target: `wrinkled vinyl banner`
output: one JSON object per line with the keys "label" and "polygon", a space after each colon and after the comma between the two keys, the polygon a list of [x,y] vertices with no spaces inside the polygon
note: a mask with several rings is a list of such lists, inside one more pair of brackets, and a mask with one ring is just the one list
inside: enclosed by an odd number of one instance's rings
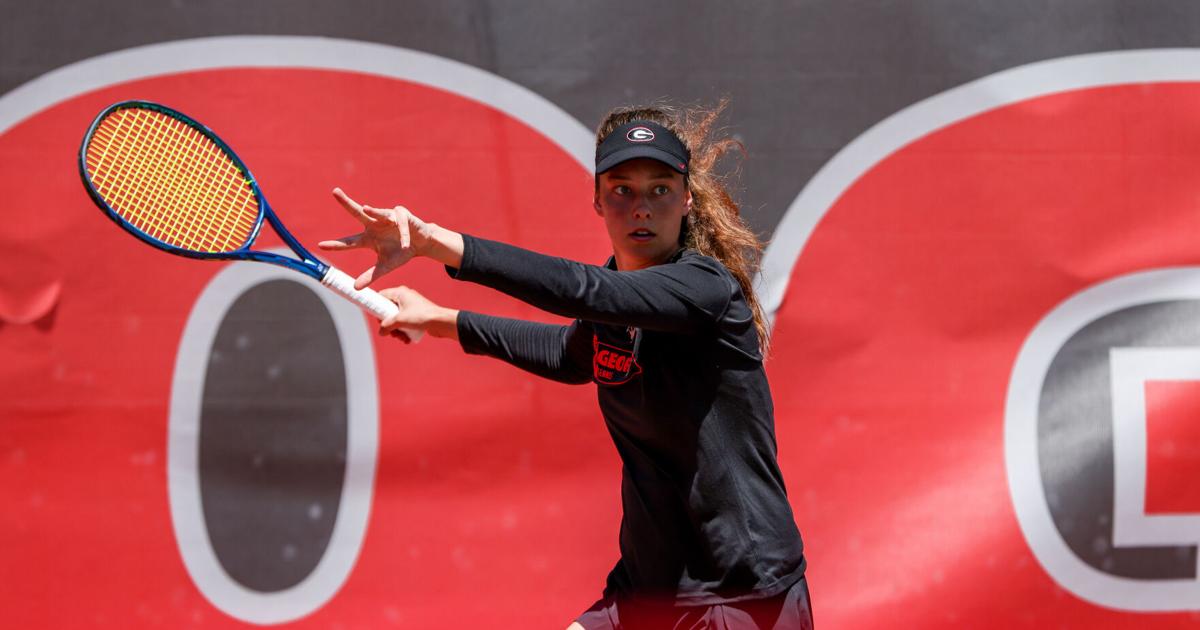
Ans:
{"label": "wrinkled vinyl banner", "polygon": [[[390,46],[299,37],[204,38],[132,49],[67,65],[0,96],[0,252],[0,357],[0,626],[15,628],[558,628],[594,601],[617,554],[620,464],[599,417],[592,388],[543,382],[434,338],[409,347],[374,335],[374,321],[298,274],[251,263],[200,262],[166,255],[139,244],[102,217],[81,188],[75,157],[86,125],[103,106],[129,97],[163,102],[209,125],[238,152],[285,223],[305,245],[356,231],[328,194],[334,185],[373,205],[403,204],[446,226],[575,259],[601,263],[609,247],[591,204],[591,127],[524,87],[470,65]],[[1075,56],[1004,69],[891,112],[831,155],[777,222],[760,283],[774,312],[774,346],[768,369],[775,398],[780,461],[808,553],[816,623],[824,628],[1190,628],[1200,615],[1200,208],[1200,51],[1171,49]],[[414,285],[436,301],[472,310],[545,321],[556,319],[487,289],[449,281],[440,266],[418,260],[382,283]],[[330,259],[351,272],[371,264],[365,255],[345,252]],[[260,247],[283,245],[266,230]]]}

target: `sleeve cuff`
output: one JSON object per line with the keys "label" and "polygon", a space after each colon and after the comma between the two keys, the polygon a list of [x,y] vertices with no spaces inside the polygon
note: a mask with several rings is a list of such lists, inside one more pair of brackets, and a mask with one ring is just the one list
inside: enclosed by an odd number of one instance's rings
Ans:
{"label": "sleeve cuff", "polygon": [[[464,310],[460,310],[456,322],[456,329],[458,336],[458,340],[463,351],[468,354],[484,354],[480,344],[478,335],[476,334],[477,326],[473,324],[472,319],[476,316],[472,312]],[[453,267],[447,267],[448,271]]]}
{"label": "sleeve cuff", "polygon": [[460,266],[456,268],[449,265],[445,265],[445,269],[450,278],[458,280],[467,280],[470,275],[469,271],[473,268],[476,246],[476,238],[465,233],[461,233],[464,248]]}

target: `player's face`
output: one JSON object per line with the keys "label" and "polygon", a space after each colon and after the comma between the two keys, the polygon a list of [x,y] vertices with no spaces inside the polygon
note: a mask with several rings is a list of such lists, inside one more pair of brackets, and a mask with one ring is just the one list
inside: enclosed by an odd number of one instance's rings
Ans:
{"label": "player's face", "polygon": [[679,249],[679,238],[683,218],[690,212],[691,196],[683,176],[661,162],[647,158],[638,158],[621,163],[598,177],[595,205],[596,211],[604,220],[613,248],[618,268],[622,270],[639,269],[663,263]]}

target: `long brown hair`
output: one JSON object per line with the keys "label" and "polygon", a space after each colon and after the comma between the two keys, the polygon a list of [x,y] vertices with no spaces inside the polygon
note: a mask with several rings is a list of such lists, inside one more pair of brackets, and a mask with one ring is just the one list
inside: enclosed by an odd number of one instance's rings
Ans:
{"label": "long brown hair", "polygon": [[597,130],[597,145],[617,127],[636,120],[650,121],[666,127],[683,141],[691,153],[687,181],[693,202],[680,236],[681,245],[720,261],[736,278],[752,311],[761,351],[765,357],[769,348],[769,331],[761,305],[751,283],[759,268],[763,249],[762,244],[740,215],[740,209],[726,188],[726,177],[714,171],[718,160],[733,148],[744,155],[744,146],[735,139],[714,137],[714,124],[728,102],[723,100],[713,108],[694,107],[684,108],[658,104],[647,106],[615,108],[607,114]]}

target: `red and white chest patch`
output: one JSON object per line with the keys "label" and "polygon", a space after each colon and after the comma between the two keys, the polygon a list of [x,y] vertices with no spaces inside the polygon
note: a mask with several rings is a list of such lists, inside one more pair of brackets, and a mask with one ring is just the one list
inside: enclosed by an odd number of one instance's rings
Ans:
{"label": "red and white chest patch", "polygon": [[603,343],[594,335],[593,340],[593,380],[599,384],[606,385],[614,385],[623,384],[641,373],[641,369],[632,350]]}

